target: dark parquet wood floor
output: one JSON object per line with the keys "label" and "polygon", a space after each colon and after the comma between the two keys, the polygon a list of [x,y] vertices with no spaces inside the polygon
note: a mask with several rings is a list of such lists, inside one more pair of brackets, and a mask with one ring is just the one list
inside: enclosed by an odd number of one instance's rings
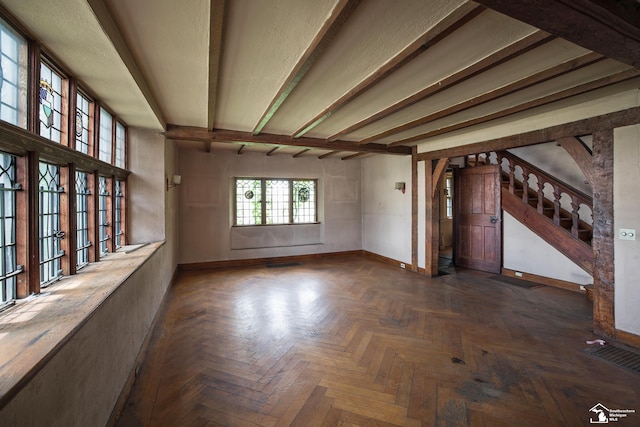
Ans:
{"label": "dark parquet wood floor", "polygon": [[[119,426],[583,426],[589,425],[590,409],[599,402],[611,409],[634,409],[640,413],[640,376],[588,355],[585,340],[593,339],[591,305],[583,295],[549,287],[526,289],[488,279],[487,275],[467,270],[431,279],[364,257],[357,256],[319,260],[285,268],[252,268],[181,273],[167,300],[133,389],[119,421]],[[618,422],[622,426],[640,425],[640,414]]]}

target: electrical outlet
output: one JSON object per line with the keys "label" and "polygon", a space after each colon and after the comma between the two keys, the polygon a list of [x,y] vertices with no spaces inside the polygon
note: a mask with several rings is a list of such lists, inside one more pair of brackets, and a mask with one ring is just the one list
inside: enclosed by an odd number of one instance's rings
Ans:
{"label": "electrical outlet", "polygon": [[523,273],[521,272],[515,272],[515,276],[520,277],[524,276],[523,275]]}
{"label": "electrical outlet", "polygon": [[634,229],[625,229],[621,228],[620,230],[619,228],[619,238],[622,240],[636,240],[636,230]]}
{"label": "electrical outlet", "polygon": [[404,269],[405,267],[406,269],[405,263],[400,263],[400,267]]}

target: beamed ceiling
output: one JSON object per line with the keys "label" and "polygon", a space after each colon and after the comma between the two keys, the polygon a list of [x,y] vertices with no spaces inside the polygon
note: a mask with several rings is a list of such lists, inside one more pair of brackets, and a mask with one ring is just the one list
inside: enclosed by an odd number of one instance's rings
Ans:
{"label": "beamed ceiling", "polygon": [[129,125],[156,129],[183,146],[206,151],[232,150],[240,154],[253,151],[277,155],[353,158],[378,153],[407,154],[413,145],[426,144],[441,135],[470,128],[593,93],[612,93],[639,86],[640,42],[640,2],[633,0],[480,0],[476,2],[457,0],[192,0],[49,0],[45,6],[37,0],[0,0],[3,5],[43,43],[49,53]]}

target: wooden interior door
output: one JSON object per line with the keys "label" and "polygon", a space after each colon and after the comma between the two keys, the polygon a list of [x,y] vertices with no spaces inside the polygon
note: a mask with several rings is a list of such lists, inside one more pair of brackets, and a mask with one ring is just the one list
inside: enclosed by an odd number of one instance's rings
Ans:
{"label": "wooden interior door", "polygon": [[456,221],[457,227],[455,241],[455,262],[456,266],[464,267],[494,273],[500,273],[501,263],[501,235],[500,180],[498,165],[481,166],[464,168],[459,172],[455,190]]}

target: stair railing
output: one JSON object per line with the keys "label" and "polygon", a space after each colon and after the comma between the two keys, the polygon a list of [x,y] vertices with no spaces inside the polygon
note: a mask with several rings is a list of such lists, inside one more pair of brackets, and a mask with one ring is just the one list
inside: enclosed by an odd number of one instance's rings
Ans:
{"label": "stair railing", "polygon": [[[506,151],[496,152],[497,164],[502,167],[503,159],[507,159],[508,165],[509,184],[508,189],[510,194],[521,198],[524,203],[529,204],[529,178],[532,174],[537,180],[537,201],[536,208],[539,213],[544,215],[544,202],[545,198],[544,191],[545,186],[549,184],[553,190],[553,220],[556,225],[561,226],[561,205],[560,201],[563,194],[565,194],[571,199],[571,225],[570,232],[574,237],[579,239],[579,224],[580,220],[579,211],[582,205],[588,207],[592,215],[593,198],[584,193],[558,180],[537,167],[514,155]],[[523,173],[522,190],[522,196],[516,194],[516,180],[515,175],[516,167],[520,167]]]}

